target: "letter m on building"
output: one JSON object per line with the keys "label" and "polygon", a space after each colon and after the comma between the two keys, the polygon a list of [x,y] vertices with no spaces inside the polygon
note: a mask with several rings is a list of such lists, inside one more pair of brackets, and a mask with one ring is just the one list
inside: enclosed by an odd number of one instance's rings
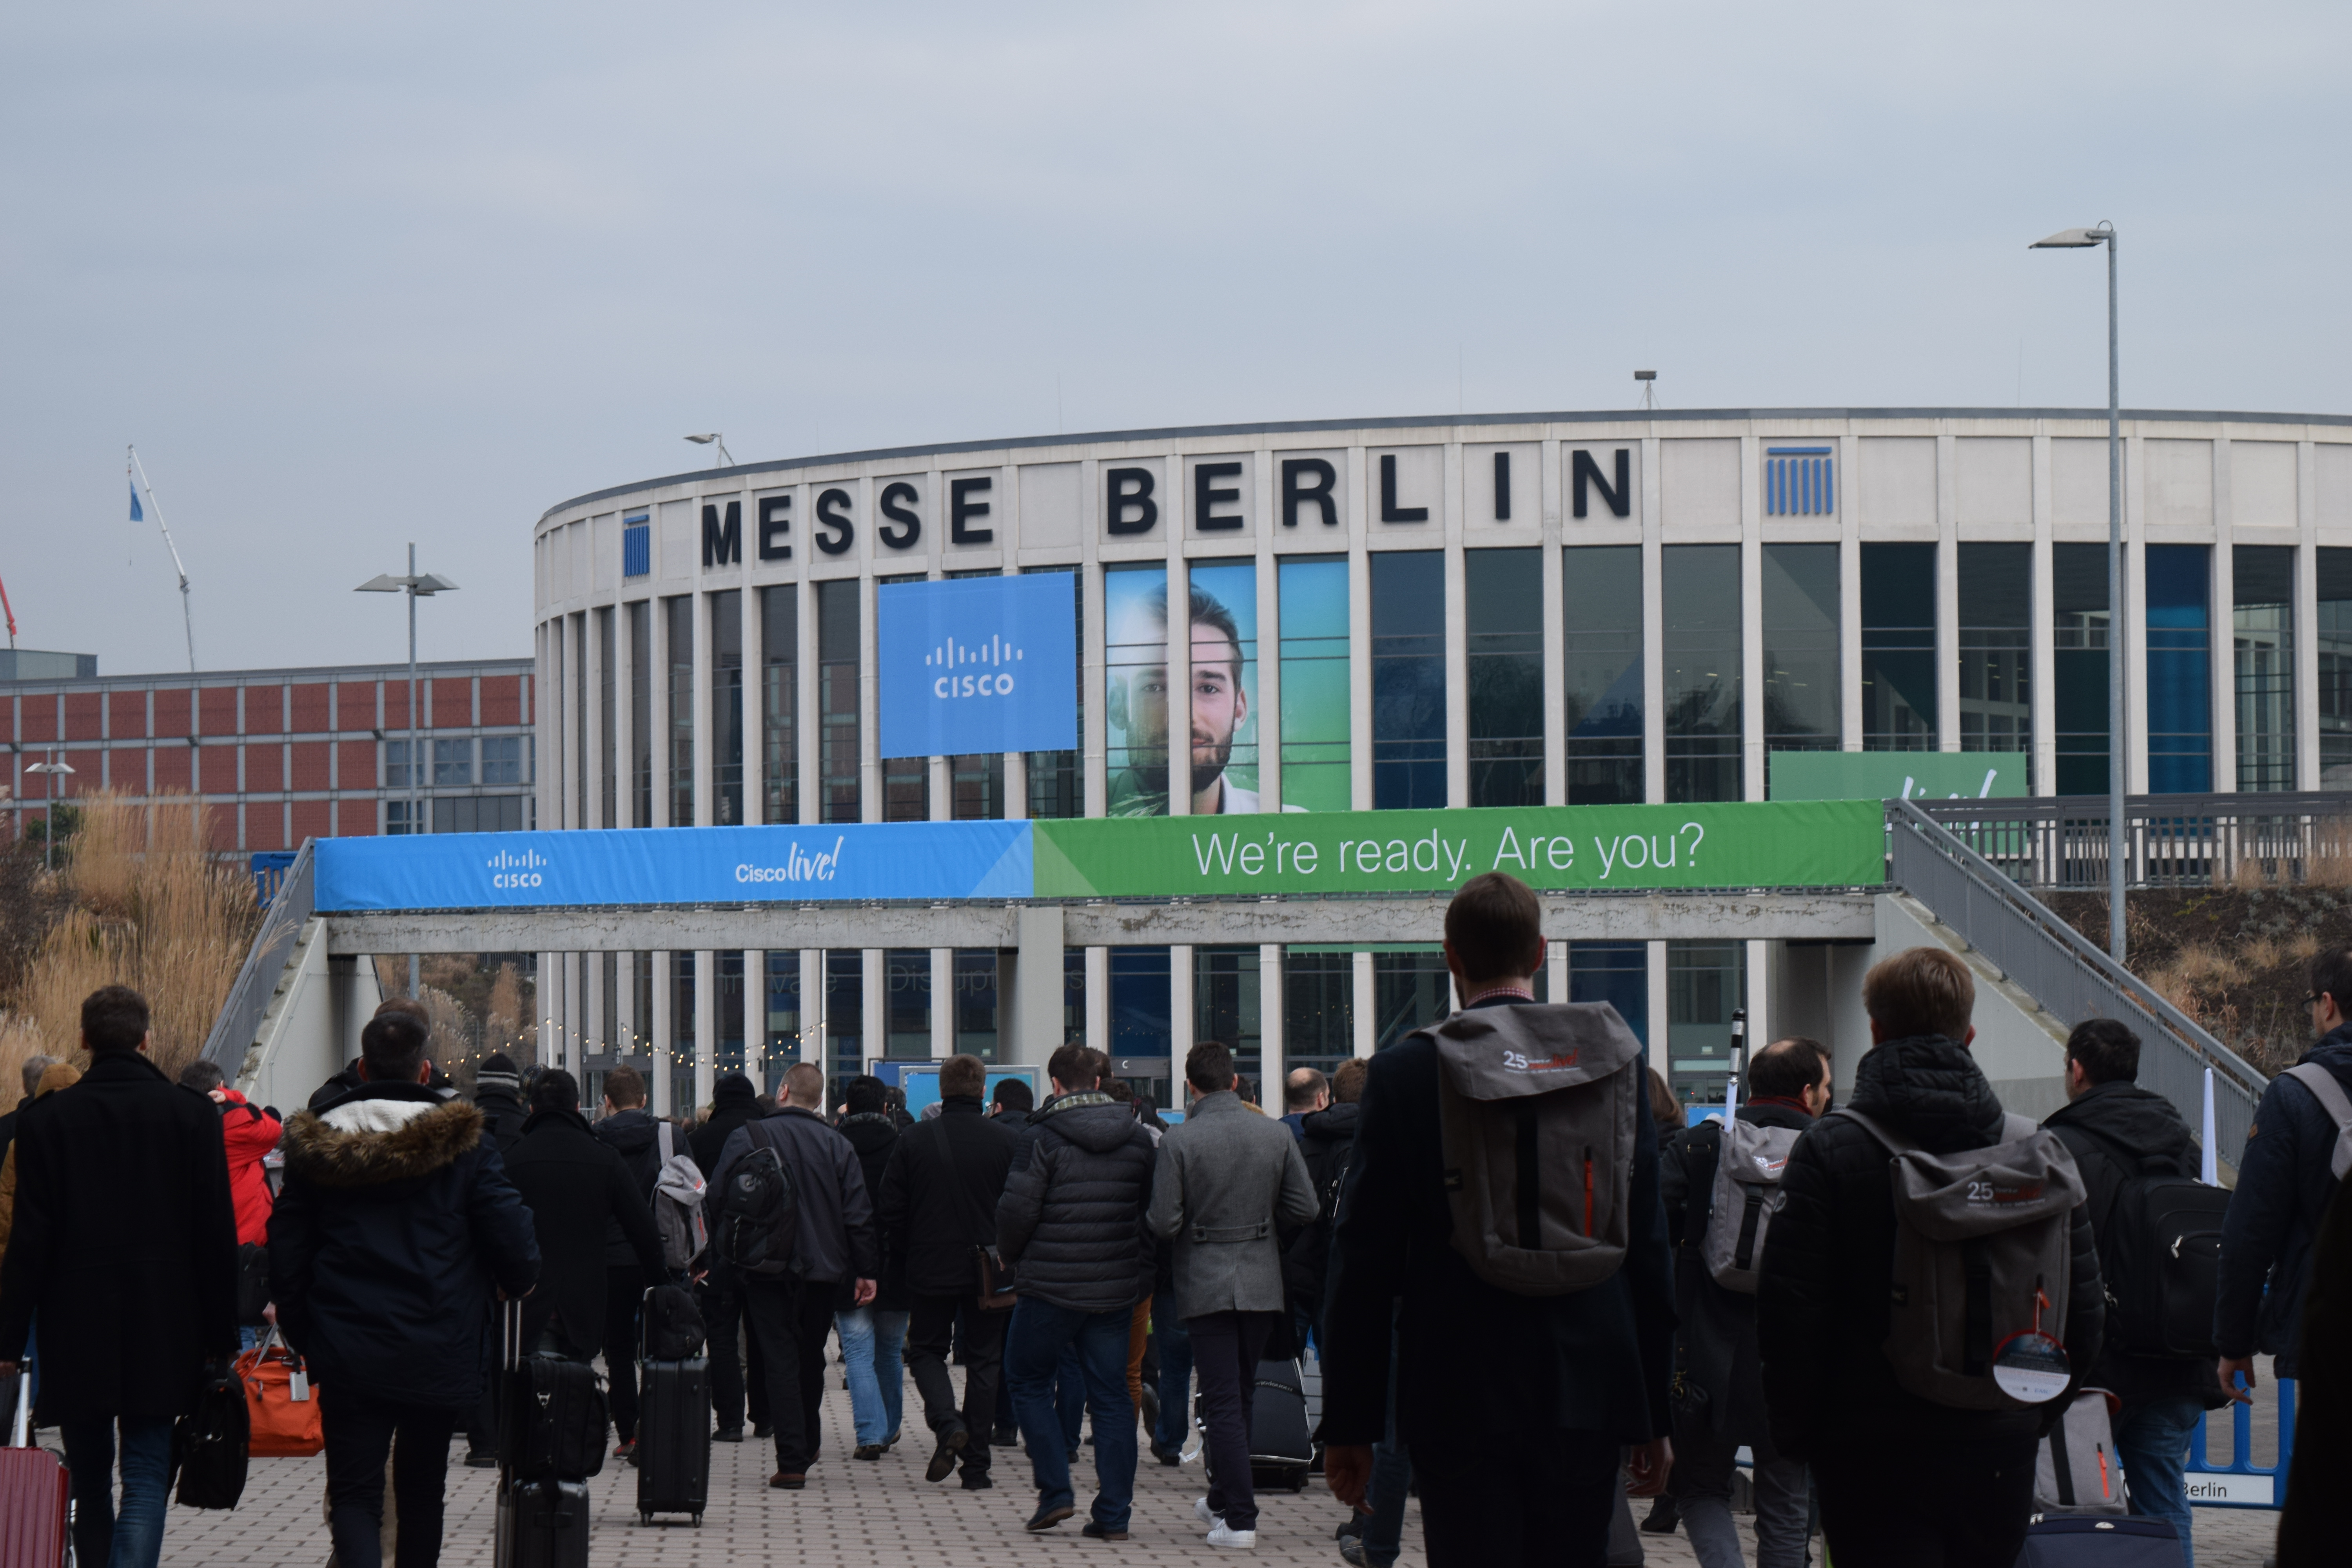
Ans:
{"label": "letter m on building", "polygon": [[725,506],[723,523],[717,505],[706,504],[701,509],[702,564],[706,569],[727,564],[740,564],[741,556],[741,502],[730,500]]}

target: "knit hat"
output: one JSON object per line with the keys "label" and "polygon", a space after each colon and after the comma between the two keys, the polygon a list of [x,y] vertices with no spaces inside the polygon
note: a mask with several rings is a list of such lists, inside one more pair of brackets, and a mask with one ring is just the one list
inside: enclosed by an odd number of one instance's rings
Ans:
{"label": "knit hat", "polygon": [[503,1052],[494,1052],[483,1060],[476,1075],[477,1093],[484,1089],[501,1089],[519,1097],[522,1082],[511,1058]]}

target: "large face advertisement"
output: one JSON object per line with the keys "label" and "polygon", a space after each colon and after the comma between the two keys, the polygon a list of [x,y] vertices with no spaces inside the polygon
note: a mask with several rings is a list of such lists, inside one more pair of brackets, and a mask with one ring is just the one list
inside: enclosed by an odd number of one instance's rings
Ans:
{"label": "large face advertisement", "polygon": [[[1192,668],[1186,713],[1188,772],[1182,775],[1196,816],[1259,812],[1255,567],[1252,562],[1192,563],[1188,616]],[[1108,570],[1105,584],[1108,782],[1107,816],[1117,817],[1168,816],[1171,770],[1168,575],[1164,566]]]}

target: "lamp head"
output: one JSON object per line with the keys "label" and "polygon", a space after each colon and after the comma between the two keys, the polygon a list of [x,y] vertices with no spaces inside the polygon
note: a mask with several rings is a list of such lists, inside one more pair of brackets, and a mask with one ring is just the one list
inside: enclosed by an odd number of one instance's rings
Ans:
{"label": "lamp head", "polygon": [[688,435],[683,438],[697,445],[709,445],[720,440],[720,433],[713,433]]}
{"label": "lamp head", "polygon": [[2087,248],[2112,242],[2115,237],[2115,230],[2110,223],[2104,222],[2094,227],[2080,227],[2064,230],[2032,243],[2028,248]]}

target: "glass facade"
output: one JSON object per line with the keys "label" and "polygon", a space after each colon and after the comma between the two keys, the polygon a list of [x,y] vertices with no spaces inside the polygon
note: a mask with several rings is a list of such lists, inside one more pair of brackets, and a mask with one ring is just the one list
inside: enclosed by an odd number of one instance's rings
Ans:
{"label": "glass facade", "polygon": [[2053,721],[2055,731],[2055,793],[2062,795],[2095,795],[2108,793],[2110,750],[2110,574],[2107,545],[2062,542],[2053,545]]}
{"label": "glass facade", "polygon": [[798,718],[798,585],[783,584],[761,589],[761,722],[762,778],[762,822],[775,826],[800,823]]}
{"label": "glass facade", "polygon": [[741,1070],[745,1064],[745,1029],[747,1017],[744,957],[743,950],[720,950],[714,954],[716,989],[714,1070],[718,1073]]}
{"label": "glass facade", "polygon": [[1862,626],[1862,739],[1864,751],[1923,751],[1937,749],[1936,628],[1937,545],[1929,543],[1864,543],[1860,546],[1860,608]]}
{"label": "glass facade", "polygon": [[860,766],[860,584],[855,578],[825,581],[815,585],[818,634],[819,780],[821,820],[827,823],[849,823],[862,820]]}
{"label": "glass facade", "polygon": [[1375,1018],[1374,1050],[1384,1049],[1412,1032],[1445,1018],[1453,1010],[1451,981],[1440,946],[1433,945],[1378,949],[1372,952]]}
{"label": "glass facade", "polygon": [[[1084,815],[1084,783],[1077,749],[1027,753],[1027,816],[1036,819],[1077,818]],[[1083,597],[1076,571],[1070,567],[1025,567],[1024,573],[1056,572],[1069,575],[1077,636],[1078,689],[1075,710],[1076,727],[1082,737],[1085,731],[1086,632]]]}
{"label": "glass facade", "polygon": [[760,1087],[772,1094],[781,1082],[783,1069],[800,1058],[802,1032],[802,973],[799,951],[772,951],[765,953],[765,1080]]}
{"label": "glass facade", "polygon": [[2238,789],[2245,792],[2288,791],[2295,786],[2294,635],[2294,546],[2236,546],[2232,550],[2232,625]]}
{"label": "glass facade", "polygon": [[741,594],[731,590],[709,595],[711,675],[712,812],[715,826],[735,826],[744,823],[743,776],[744,749],[743,715],[743,654]]}
{"label": "glass facade", "polygon": [[688,595],[663,599],[664,648],[667,669],[668,730],[667,747],[668,805],[667,826],[695,826],[695,739],[693,599]]}
{"label": "glass facade", "polygon": [[1110,816],[1166,816],[1169,782],[1166,567],[1153,564],[1105,568],[1106,628],[1105,668],[1107,793]]}
{"label": "glass facade", "polygon": [[1569,943],[1570,1001],[1579,1003],[1608,1003],[1613,1005],[1631,1030],[1646,1045],[1649,1007],[1647,943],[1638,941],[1583,942]]}
{"label": "glass facade", "polygon": [[1565,728],[1568,803],[1573,805],[1633,804],[1645,799],[1643,754],[1643,622],[1641,550],[1637,545],[1572,547],[1562,552],[1565,667]]}
{"label": "glass facade", "polygon": [[1730,1059],[1732,1013],[1745,1005],[1745,942],[1675,942],[1665,943],[1669,1071],[1669,1084],[1686,1103],[1711,1098],[1721,1102]]}
{"label": "glass facade", "polygon": [[632,812],[629,826],[642,828],[653,826],[652,653],[650,605],[641,599],[626,605],[631,674],[630,678]]}
{"label": "glass facade", "polygon": [[1833,543],[1768,542],[1761,547],[1761,597],[1765,748],[1768,755],[1778,751],[1837,750],[1840,746],[1840,547]]}
{"label": "glass facade", "polygon": [[992,1063],[1000,1059],[1000,969],[998,954],[992,950],[959,950],[952,954],[954,1051],[966,1054]]}
{"label": "glass facade", "polygon": [[2032,751],[2032,545],[2021,542],[1961,542],[1958,547],[1958,640],[1960,748],[1963,752],[2028,752]]}
{"label": "glass facade", "polygon": [[1444,807],[1446,803],[1446,721],[1444,555],[1441,551],[1379,552],[1370,556],[1371,626],[1372,805],[1375,809]]}
{"label": "glass facade", "polygon": [[824,954],[824,1029],[825,1059],[824,1065],[831,1089],[831,1102],[836,1103],[847,1079],[864,1071],[864,975],[862,952],[856,950],[826,950]]}
{"label": "glass facade", "polygon": [[1285,1060],[1290,1067],[1311,1066],[1327,1072],[1354,1054],[1355,989],[1353,952],[1331,948],[1294,946],[1283,949],[1282,1030]]}
{"label": "glass facade", "polygon": [[[900,757],[881,759],[882,820],[891,822],[917,822],[929,820],[930,772],[927,757]],[[877,577],[877,586],[926,581],[920,574]]]}
{"label": "glass facade", "polygon": [[[1254,1084],[1262,1077],[1261,953],[1256,946],[1197,946],[1193,952],[1194,1042],[1213,1040],[1225,1044],[1234,1054],[1237,1071]],[[1180,1059],[1172,1065],[1181,1072]]]}
{"label": "glass facade", "polygon": [[1115,1058],[1171,1057],[1171,972],[1170,950],[1164,946],[1112,948],[1109,952],[1109,1055]]}
{"label": "glass facade", "polygon": [[2317,658],[2316,718],[2321,789],[2352,789],[2352,548],[2320,547],[2315,552],[2315,648]]}
{"label": "glass facade", "polygon": [[1352,802],[1349,564],[1344,556],[1286,558],[1277,563],[1280,640],[1280,790],[1285,809],[1328,811],[1349,809]]}
{"label": "glass facade", "polygon": [[2210,549],[2202,545],[2147,545],[2145,551],[2147,652],[2147,784],[2154,793],[2207,793],[2212,786]]}
{"label": "glass facade", "polygon": [[1474,806],[1541,805],[1545,798],[1543,551],[1528,548],[1478,550],[1465,552],[1465,670],[1468,705],[1469,804]]}
{"label": "glass facade", "polygon": [[931,1058],[931,955],[928,949],[886,950],[884,956],[885,1056],[892,1060],[920,1060]]}
{"label": "glass facade", "polygon": [[1662,550],[1662,601],[1671,608],[1663,634],[1664,689],[1662,724],[1665,751],[1666,798],[1669,802],[1732,801],[1743,798],[1742,737],[1742,617],[1739,545],[1732,544],[1668,545]]}

